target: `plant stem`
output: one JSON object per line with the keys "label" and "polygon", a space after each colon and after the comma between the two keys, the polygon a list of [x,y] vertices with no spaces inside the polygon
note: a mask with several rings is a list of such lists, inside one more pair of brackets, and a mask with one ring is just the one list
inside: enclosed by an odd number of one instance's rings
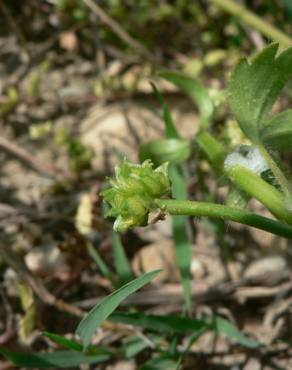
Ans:
{"label": "plant stem", "polygon": [[285,199],[289,204],[291,207],[292,201],[292,189],[291,185],[282,171],[277,164],[268,151],[263,145],[259,145],[258,147],[262,155],[268,164],[273,173],[281,187],[283,192],[285,195],[286,199]]}
{"label": "plant stem", "polygon": [[239,165],[235,165],[235,166],[228,170],[227,169],[227,174],[231,180],[247,193],[258,200],[268,208],[277,218],[290,224],[292,224],[292,213],[287,210],[285,206],[285,202],[284,195],[280,192],[273,186],[269,184],[265,181],[259,176],[247,168]]}
{"label": "plant stem", "polygon": [[260,32],[268,38],[278,42],[284,47],[288,47],[292,45],[292,39],[283,32],[278,29],[265,21],[264,21],[258,16],[247,9],[231,0],[212,0],[216,5],[222,8],[229,13],[237,17],[243,23],[254,28]]}
{"label": "plant stem", "polygon": [[199,132],[196,137],[196,141],[200,148],[205,153],[216,172],[219,176],[223,174],[223,169],[224,161],[227,155],[227,151],[221,143],[221,142],[217,140],[214,136],[207,131],[203,130],[204,131]]}
{"label": "plant stem", "polygon": [[246,211],[241,209],[226,206],[213,203],[192,201],[187,201],[163,199],[156,199],[155,202],[158,207],[173,215],[181,215],[203,217],[220,218],[218,219],[228,220],[251,226],[292,240],[292,227],[277,221],[255,214]]}

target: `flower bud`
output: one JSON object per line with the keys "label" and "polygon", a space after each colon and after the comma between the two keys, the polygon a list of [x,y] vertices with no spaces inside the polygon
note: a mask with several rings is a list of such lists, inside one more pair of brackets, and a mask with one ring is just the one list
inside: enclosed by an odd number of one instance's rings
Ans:
{"label": "flower bud", "polygon": [[145,226],[148,222],[148,218],[149,212],[154,211],[157,207],[154,201],[156,198],[160,198],[170,194],[170,184],[167,167],[167,163],[153,170],[153,165],[150,160],[146,160],[140,165],[131,163],[126,160],[124,160],[121,166],[115,168],[115,179],[110,179],[110,183],[112,187],[102,192],[104,199],[113,207],[108,211],[107,216],[117,217],[113,227],[117,231],[123,231],[136,226]]}

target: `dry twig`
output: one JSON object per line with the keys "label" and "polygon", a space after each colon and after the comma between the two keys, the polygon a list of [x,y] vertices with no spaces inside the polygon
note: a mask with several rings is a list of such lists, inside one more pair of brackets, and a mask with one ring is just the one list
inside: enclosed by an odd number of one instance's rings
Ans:
{"label": "dry twig", "polygon": [[108,26],[117,36],[132,48],[151,59],[153,59],[153,57],[141,43],[136,40],[126,31],[113,19],[95,2],[92,0],[83,0],[86,5],[100,18],[102,22]]}
{"label": "dry twig", "polygon": [[23,162],[27,165],[35,170],[39,173],[47,177],[51,178],[55,178],[56,176],[56,171],[53,166],[42,161],[34,156],[26,150],[25,149],[20,147],[16,144],[3,137],[0,137],[0,148],[1,148],[7,151],[12,154]]}

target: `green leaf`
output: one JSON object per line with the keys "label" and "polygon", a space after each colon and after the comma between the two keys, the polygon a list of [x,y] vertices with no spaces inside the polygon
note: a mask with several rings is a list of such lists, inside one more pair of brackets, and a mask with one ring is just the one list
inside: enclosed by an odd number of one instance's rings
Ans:
{"label": "green leaf", "polygon": [[266,115],[271,109],[273,104],[278,97],[288,79],[292,73],[292,48],[287,49],[277,57],[278,44],[273,44],[262,50],[250,64],[246,59],[241,60],[235,69],[231,77],[229,92],[229,101],[231,108],[243,131],[248,138],[255,144],[259,142],[259,129]]}
{"label": "green leaf", "polygon": [[146,337],[142,336],[135,336],[127,337],[123,344],[123,350],[127,358],[131,358],[135,357],[146,349],[151,347],[153,351],[153,349],[151,344],[159,345],[163,340],[164,342],[164,338],[155,334],[151,334]]}
{"label": "green leaf", "polygon": [[115,312],[109,318],[110,321],[117,323],[121,323],[129,325],[138,326],[149,330],[168,333],[184,334],[188,333],[197,332],[208,328],[208,324],[203,320],[198,320],[172,315],[148,315],[143,313],[137,312],[133,313]]}
{"label": "green leaf", "polygon": [[[142,160],[151,159],[156,165],[160,165],[161,163],[168,162],[172,165],[169,170],[169,176],[172,182],[172,194],[178,199],[187,199],[187,194],[184,177],[181,168],[176,164],[185,161],[191,155],[191,146],[189,141],[181,139],[172,138],[175,128],[172,121],[168,122],[167,117],[164,116],[165,131],[167,138],[163,140],[152,141],[142,146],[140,152],[140,159]],[[186,309],[190,312],[191,308],[191,278],[190,273],[191,247],[187,233],[187,218],[183,216],[172,216],[173,234],[174,236],[176,257],[178,266],[179,266],[183,285]]]}
{"label": "green leaf", "polygon": [[[192,311],[191,310],[191,275],[190,271],[191,255],[191,246],[188,235],[188,218],[184,216],[172,216],[172,225],[175,248],[176,259],[180,270],[182,281],[184,294],[185,304],[188,312]],[[169,170],[169,175],[171,180],[172,186],[172,193],[175,199],[182,200],[187,199],[187,194],[186,183],[182,172],[182,168],[178,166],[171,166]]]}
{"label": "green leaf", "polygon": [[272,149],[281,150],[292,150],[292,110],[287,110],[274,116],[269,120],[265,124],[260,131],[260,137],[263,143],[268,147]]}
{"label": "green leaf", "polygon": [[130,359],[136,356],[140,353],[146,349],[150,346],[148,342],[142,337],[136,336],[132,337],[128,337],[125,343],[124,344],[124,351],[126,358]]}
{"label": "green leaf", "polygon": [[254,340],[249,338],[240,331],[229,321],[219,316],[206,317],[200,320],[172,315],[148,315],[140,312],[132,313],[114,312],[109,318],[110,321],[120,323],[141,327],[148,330],[160,332],[179,334],[186,334],[190,333],[194,335],[191,339],[192,342],[205,331],[212,330],[221,335],[225,335],[231,340],[246,347],[253,348],[260,346],[260,343]]}
{"label": "green leaf", "polygon": [[166,162],[173,163],[179,163],[184,161],[188,159],[191,153],[191,146],[189,140],[177,139],[160,139],[158,140],[154,140],[145,144],[141,146],[139,156],[141,162],[146,160],[151,159],[155,166],[159,165]]}
{"label": "green leaf", "polygon": [[249,338],[236,328],[232,323],[227,320],[220,317],[214,317],[212,320],[211,328],[221,335],[225,335],[231,340],[245,347],[250,348],[255,348],[261,346],[259,345],[261,344],[254,340]]}
{"label": "green leaf", "polygon": [[154,85],[156,84],[151,83],[151,85],[159,100],[163,109],[163,117],[165,125],[165,135],[168,139],[169,138],[179,139],[180,137],[175,126],[170,110],[158,88]]}
{"label": "green leaf", "polygon": [[[41,334],[49,338],[56,343],[63,347],[77,351],[82,352],[83,350],[83,345],[76,341],[54,333],[46,332],[44,332]],[[111,352],[106,348],[93,346],[89,346],[86,352],[88,356],[89,355],[98,355],[102,354],[111,355]]]}
{"label": "green leaf", "polygon": [[157,270],[147,273],[128,283],[112,293],[108,296],[101,302],[94,307],[82,320],[77,327],[76,332],[81,338],[83,343],[84,349],[88,347],[93,336],[97,328],[101,325],[103,321],[107,319],[110,314],[116,309],[121,302],[131,294],[150,282],[158,275],[161,270]]}
{"label": "green leaf", "polygon": [[77,351],[81,351],[83,350],[83,346],[79,343],[74,340],[69,339],[63,336],[53,333],[47,332],[43,332],[42,334],[47,337],[49,338],[56,343],[63,347]]}
{"label": "green leaf", "polygon": [[118,273],[121,284],[124,284],[128,282],[132,279],[133,279],[133,274],[128,260],[119,236],[116,232],[113,232],[112,235],[113,246],[114,250],[115,260],[115,265],[117,273]]}
{"label": "green leaf", "polygon": [[89,355],[82,352],[66,351],[58,351],[47,353],[24,353],[12,352],[8,350],[3,347],[0,347],[0,353],[8,360],[20,367],[29,368],[67,368],[80,366],[82,364],[91,364],[104,362],[110,359],[110,356],[107,354],[102,353],[102,354]]}
{"label": "green leaf", "polygon": [[111,271],[109,269],[106,264],[100,256],[97,251],[91,243],[87,242],[87,247],[89,255],[90,255],[96,264],[98,268],[103,276],[108,278],[111,279],[112,275]]}
{"label": "green leaf", "polygon": [[141,370],[176,370],[177,368],[177,362],[166,354],[163,354],[159,356],[149,360],[139,369]]}
{"label": "green leaf", "polygon": [[163,78],[176,85],[190,97],[197,105],[200,113],[202,126],[206,128],[208,125],[213,114],[214,110],[213,102],[209,95],[208,91],[204,85],[199,81],[186,75],[179,73],[175,72],[171,72],[165,71],[167,72],[161,72],[159,75]]}

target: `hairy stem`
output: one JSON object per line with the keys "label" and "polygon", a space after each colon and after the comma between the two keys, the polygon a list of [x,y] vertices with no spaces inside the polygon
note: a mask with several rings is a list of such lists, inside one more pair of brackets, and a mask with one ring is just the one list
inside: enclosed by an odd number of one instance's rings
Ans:
{"label": "hairy stem", "polygon": [[156,199],[155,202],[158,207],[173,215],[181,215],[203,217],[218,218],[224,220],[228,220],[251,226],[289,239],[292,239],[292,227],[277,221],[236,208],[226,206],[207,202],[187,201],[163,199]]}
{"label": "hairy stem", "polygon": [[223,174],[223,169],[224,161],[227,155],[227,151],[221,143],[221,142],[217,140],[214,136],[207,131],[203,130],[204,131],[199,132],[196,137],[196,141],[201,150],[205,153],[216,172],[219,176]]}
{"label": "hairy stem", "polygon": [[220,7],[229,13],[235,16],[243,23],[247,25],[252,27],[260,32],[265,36],[270,39],[280,43],[282,47],[288,47],[292,45],[292,39],[283,32],[278,29],[265,21],[264,21],[258,16],[239,4],[231,0],[212,0],[214,4]]}
{"label": "hairy stem", "polygon": [[287,223],[292,224],[292,213],[287,210],[285,206],[285,199],[284,195],[280,192],[273,186],[269,184],[265,181],[258,175],[244,166],[236,165],[228,170],[227,169],[227,174],[233,183],[237,184],[243,190],[266,206],[277,218]]}
{"label": "hairy stem", "polygon": [[285,175],[272,157],[266,148],[262,145],[261,146],[260,144],[259,149],[262,155],[268,164],[273,173],[281,187],[283,192],[284,193],[286,198],[285,200],[290,204],[287,205],[291,206],[292,202],[292,187]]}

